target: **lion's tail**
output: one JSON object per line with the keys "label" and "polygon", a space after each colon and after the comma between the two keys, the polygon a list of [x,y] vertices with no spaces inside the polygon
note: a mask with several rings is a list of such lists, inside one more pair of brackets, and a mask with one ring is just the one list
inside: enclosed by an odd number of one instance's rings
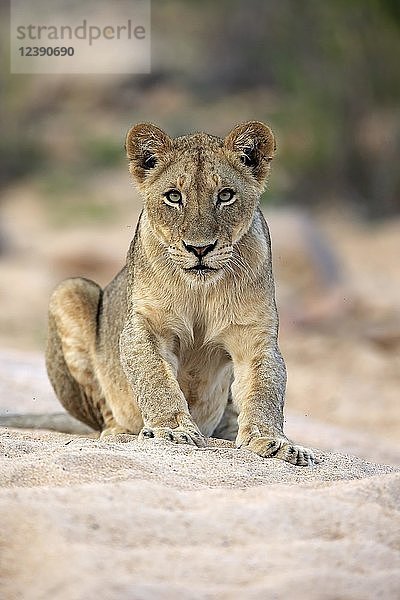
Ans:
{"label": "lion's tail", "polygon": [[67,433],[81,434],[93,432],[93,430],[68,414],[69,413],[62,413],[42,414],[13,414],[0,416],[0,427],[31,429],[44,429]]}

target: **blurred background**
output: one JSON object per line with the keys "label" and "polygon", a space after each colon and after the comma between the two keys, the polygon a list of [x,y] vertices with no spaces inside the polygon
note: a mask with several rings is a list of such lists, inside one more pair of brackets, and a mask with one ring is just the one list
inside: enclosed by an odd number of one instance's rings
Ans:
{"label": "blurred background", "polygon": [[400,439],[399,393],[400,387],[400,73],[400,4],[395,0],[302,0],[247,0],[173,0],[152,3],[152,69],[149,75],[10,75],[8,60],[8,2],[1,0],[1,45],[0,228],[0,350],[42,352],[45,344],[47,302],[52,289],[63,277],[83,275],[105,285],[122,266],[141,206],[140,200],[129,181],[123,143],[129,125],[143,120],[155,122],[173,136],[201,129],[222,137],[241,120],[254,119],[266,121],[276,133],[278,150],[262,205],[271,230],[281,327],[281,346],[288,365],[289,378],[287,406],[290,411],[371,434],[394,442]]}

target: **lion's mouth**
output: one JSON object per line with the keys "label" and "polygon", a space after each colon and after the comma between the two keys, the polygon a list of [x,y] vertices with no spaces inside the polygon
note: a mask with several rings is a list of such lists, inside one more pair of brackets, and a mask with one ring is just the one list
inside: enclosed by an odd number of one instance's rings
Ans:
{"label": "lion's mouth", "polygon": [[207,266],[201,263],[199,263],[194,266],[186,269],[185,270],[189,272],[193,272],[197,273],[206,274],[206,273],[216,271],[217,269]]}

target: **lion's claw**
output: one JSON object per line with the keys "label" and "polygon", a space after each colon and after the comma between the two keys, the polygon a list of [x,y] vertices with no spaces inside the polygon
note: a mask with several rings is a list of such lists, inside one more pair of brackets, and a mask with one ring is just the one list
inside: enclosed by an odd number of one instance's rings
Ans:
{"label": "lion's claw", "polygon": [[157,438],[166,440],[176,444],[185,444],[200,447],[204,447],[206,444],[203,436],[196,429],[186,428],[153,427],[145,426],[141,431],[139,435],[139,439],[144,439]]}

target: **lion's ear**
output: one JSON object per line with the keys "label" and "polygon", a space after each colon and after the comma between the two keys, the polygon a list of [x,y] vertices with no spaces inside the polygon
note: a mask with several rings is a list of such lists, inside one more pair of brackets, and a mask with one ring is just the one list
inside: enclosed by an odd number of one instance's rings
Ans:
{"label": "lion's ear", "polygon": [[172,146],[172,142],[168,135],[155,125],[148,123],[142,123],[132,126],[127,134],[125,142],[125,148],[130,164],[130,171],[136,180],[140,183],[145,179],[147,172],[155,167],[163,154],[169,151]]}
{"label": "lion's ear", "polygon": [[249,121],[235,127],[225,138],[224,143],[226,148],[236,153],[240,161],[251,170],[255,178],[261,183],[266,177],[269,170],[269,164],[273,157],[276,147],[275,138],[273,133],[269,127],[261,122],[255,121]]}

